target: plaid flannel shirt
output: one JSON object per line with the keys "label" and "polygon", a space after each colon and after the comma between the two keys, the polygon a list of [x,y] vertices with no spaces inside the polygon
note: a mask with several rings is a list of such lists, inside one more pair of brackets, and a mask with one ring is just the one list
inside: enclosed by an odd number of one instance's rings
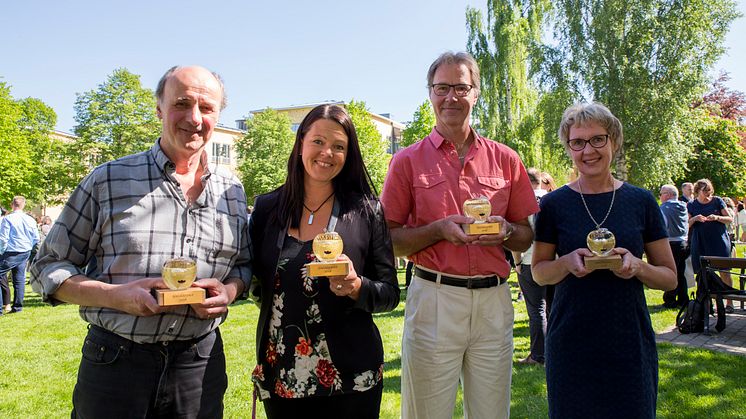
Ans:
{"label": "plaid flannel shirt", "polygon": [[[42,245],[31,271],[31,285],[46,301],[56,304],[53,294],[65,280],[74,275],[81,275],[110,284],[122,284],[145,277],[159,277],[165,260],[183,255],[197,261],[198,278],[216,278],[221,281],[238,277],[248,291],[251,277],[246,197],[242,185],[234,176],[209,164],[202,179],[204,190],[195,202],[189,206],[174,176],[175,166],[164,153],[157,141],[150,150],[106,163],[98,167],[83,180],[70,197],[63,211]],[[206,320],[197,318],[190,306],[177,306],[175,311],[144,317],[135,316],[109,308],[80,306],[80,316],[87,321],[138,343],[148,343],[197,338],[217,328],[224,318]]]}

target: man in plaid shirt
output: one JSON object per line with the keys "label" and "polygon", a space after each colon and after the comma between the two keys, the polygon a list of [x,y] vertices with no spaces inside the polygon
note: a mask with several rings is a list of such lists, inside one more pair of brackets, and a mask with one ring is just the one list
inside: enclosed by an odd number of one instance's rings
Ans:
{"label": "man in plaid shirt", "polygon": [[[73,417],[221,417],[227,381],[222,343],[218,327],[225,319],[229,305],[248,288],[251,273],[245,192],[233,174],[208,164],[205,149],[226,101],[220,76],[201,67],[173,67],[160,80],[157,89],[157,113],[162,122],[162,133],[151,149],[98,166],[76,188],[40,250],[31,272],[33,289],[53,304],[64,302],[80,305],[80,316],[90,324],[73,397]],[[159,274],[165,261],[175,257],[186,257],[197,261],[198,279],[194,285],[206,289],[207,297],[203,303],[160,308],[150,291],[154,288],[166,288]]]}

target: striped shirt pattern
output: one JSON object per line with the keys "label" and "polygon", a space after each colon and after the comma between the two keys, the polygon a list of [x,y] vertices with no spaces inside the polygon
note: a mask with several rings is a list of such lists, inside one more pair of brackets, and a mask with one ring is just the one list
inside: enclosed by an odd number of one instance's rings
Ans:
{"label": "striped shirt pattern", "polygon": [[[163,152],[158,140],[150,150],[109,162],[98,167],[82,181],[70,197],[62,213],[44,241],[31,271],[31,283],[34,290],[42,295],[44,300],[56,304],[53,294],[68,277],[81,274],[105,283],[122,284],[145,277],[159,277],[164,262],[173,257],[188,257],[197,261],[198,278],[216,278],[223,282],[228,278],[240,278],[248,291],[251,276],[246,195],[235,175],[209,164],[202,179],[204,190],[194,203],[188,204],[173,174],[176,167]],[[80,316],[87,321],[140,344],[197,338],[217,328],[224,318],[206,320],[197,318],[189,306],[177,306],[173,311],[143,318],[107,308],[80,306]]]}

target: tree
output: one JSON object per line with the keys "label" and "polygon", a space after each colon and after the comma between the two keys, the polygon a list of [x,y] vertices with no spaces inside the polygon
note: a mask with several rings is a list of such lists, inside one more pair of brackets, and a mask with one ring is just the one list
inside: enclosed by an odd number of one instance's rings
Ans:
{"label": "tree", "polygon": [[79,156],[72,154],[69,145],[58,139],[53,138],[49,135],[53,130],[57,120],[57,116],[53,109],[45,104],[41,100],[33,98],[26,98],[18,102],[21,108],[22,112],[19,124],[30,147],[34,169],[30,178],[30,189],[26,198],[37,203],[42,207],[63,203],[76,184],[69,174],[69,167],[72,160],[79,160]]}
{"label": "tree", "polygon": [[95,165],[150,148],[160,132],[160,123],[156,115],[156,101],[153,91],[142,87],[139,75],[134,74],[123,68],[119,68],[107,77],[106,81],[93,90],[78,95],[74,106],[76,125],[74,130],[79,139],[75,144],[80,155],[94,157],[92,161],[79,163],[76,168],[78,178],[90,170],[90,165]]}
{"label": "tree", "polygon": [[374,186],[379,193],[382,190],[383,182],[388,169],[388,164],[391,156],[387,153],[388,145],[376,128],[369,115],[366,105],[363,101],[356,101],[353,99],[346,107],[349,114],[355,127],[358,138],[363,159],[373,182]]}
{"label": "tree", "polygon": [[7,206],[14,195],[24,195],[29,202],[45,207],[48,203],[57,203],[62,199],[61,195],[68,191],[71,186],[64,188],[58,185],[67,185],[68,175],[67,162],[69,162],[64,144],[52,138],[50,134],[54,127],[57,117],[55,111],[38,99],[28,98],[17,100],[11,96],[10,88],[4,83],[0,83],[0,174],[0,202]]}
{"label": "tree", "polygon": [[401,147],[406,147],[413,144],[429,135],[436,123],[435,115],[429,100],[425,100],[418,108],[413,115],[413,120],[408,123],[402,134]]}
{"label": "tree", "polygon": [[746,95],[742,92],[730,89],[725,84],[730,78],[728,73],[721,73],[719,77],[714,81],[709,92],[706,93],[702,99],[694,102],[692,107],[696,109],[701,106],[705,107],[711,115],[717,116],[721,118],[736,121],[740,118],[746,115]]}
{"label": "tree", "polygon": [[539,98],[539,92],[529,72],[533,45],[540,42],[545,12],[549,6],[549,0],[515,0],[511,1],[487,0],[486,25],[481,10],[468,7],[466,13],[468,37],[467,49],[477,60],[481,73],[481,93],[474,111],[476,128],[486,137],[505,143],[520,154],[527,165],[546,166],[539,160],[542,136],[541,123],[536,111]]}
{"label": "tree", "polygon": [[624,124],[624,143],[615,160],[615,173],[622,179],[650,189],[681,175],[693,145],[686,142],[686,129],[690,124],[689,106],[694,98],[703,92],[709,70],[723,51],[723,41],[729,25],[738,15],[733,0],[632,1],[628,0],[555,0],[554,33],[556,40],[555,46],[542,45],[543,79],[585,98],[603,102]]}
{"label": "tree", "polygon": [[4,82],[0,82],[0,203],[7,208],[14,195],[25,195],[30,192],[33,172],[33,163],[31,147],[26,139],[20,122],[23,115],[23,110],[21,106],[11,95],[10,89]]}
{"label": "tree", "polygon": [[238,170],[247,195],[250,199],[256,195],[268,192],[283,184],[287,176],[287,162],[293,146],[295,136],[290,127],[291,122],[288,116],[271,109],[267,109],[247,121],[247,134],[236,143],[236,149],[239,157]]}
{"label": "tree", "polygon": [[687,169],[682,178],[692,182],[698,179],[707,178],[711,180],[716,190],[717,194],[727,196],[743,196],[746,192],[746,173],[743,168],[746,163],[746,151],[739,143],[738,127],[734,121],[707,114],[704,110],[695,111],[696,125],[695,135],[693,137],[694,149],[687,163]]}

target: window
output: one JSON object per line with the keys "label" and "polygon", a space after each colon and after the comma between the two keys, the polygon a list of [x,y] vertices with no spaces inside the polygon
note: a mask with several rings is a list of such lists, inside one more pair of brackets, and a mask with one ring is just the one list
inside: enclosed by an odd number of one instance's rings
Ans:
{"label": "window", "polygon": [[231,161],[230,152],[230,145],[226,144],[216,143],[212,143],[212,162],[217,164],[221,164],[230,165]]}

